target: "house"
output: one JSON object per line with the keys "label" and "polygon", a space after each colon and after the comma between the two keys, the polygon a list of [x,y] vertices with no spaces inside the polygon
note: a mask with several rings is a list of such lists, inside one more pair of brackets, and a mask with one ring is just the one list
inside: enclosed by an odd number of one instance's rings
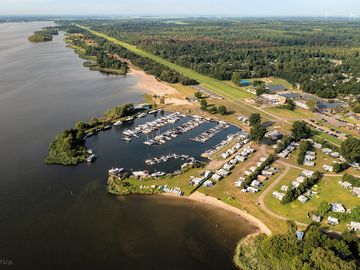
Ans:
{"label": "house", "polygon": [[262,175],[258,175],[257,180],[261,182],[263,182],[267,180],[269,178],[266,176]]}
{"label": "house", "polygon": [[303,241],[304,233],[305,232],[300,231],[296,231],[295,236],[296,234],[297,240],[301,241],[302,239]]}
{"label": "house", "polygon": [[296,180],[292,182],[292,185],[294,188],[298,188],[299,187],[301,183]]}
{"label": "house", "polygon": [[262,185],[262,183],[256,180],[253,180],[250,185],[253,187],[261,187]]}
{"label": "house", "polygon": [[330,156],[334,158],[339,158],[340,157],[340,153],[336,152],[332,152],[331,154],[330,152]]}
{"label": "house", "polygon": [[220,181],[223,177],[223,176],[216,173],[212,175],[211,179],[215,180],[216,181]]}
{"label": "house", "polygon": [[334,217],[329,216],[327,220],[327,223],[330,225],[334,226],[338,224],[339,224],[339,219]]}
{"label": "house", "polygon": [[331,203],[331,211],[337,213],[345,213],[346,211],[343,205],[339,203]]}
{"label": "house", "polygon": [[305,203],[309,200],[306,196],[302,195],[301,195],[297,198],[298,200],[299,201],[304,204]]}
{"label": "house", "polygon": [[306,178],[307,177],[301,176],[300,176],[296,178],[296,181],[300,183],[301,183],[305,182]]}
{"label": "house", "polygon": [[239,162],[237,159],[233,158],[234,159],[229,160],[228,164],[230,164],[234,166],[235,165]]}
{"label": "house", "polygon": [[237,180],[239,181],[235,181],[234,183],[235,187],[239,188],[240,187],[242,186],[243,181]]}
{"label": "house", "polygon": [[309,108],[306,102],[307,101],[301,100],[295,100],[294,103],[296,106],[301,108],[304,109],[308,110]]}
{"label": "house", "polygon": [[348,182],[344,181],[346,182],[339,181],[340,184],[343,188],[350,189],[352,188],[352,184]]}
{"label": "house", "polygon": [[360,230],[360,222],[357,222],[351,221],[349,226],[349,230],[352,230],[356,231]]}
{"label": "house", "polygon": [[316,222],[320,223],[322,218],[320,215],[317,215],[313,214],[312,219],[315,223]]}
{"label": "house", "polygon": [[222,168],[223,169],[218,170],[217,173],[218,174],[224,177],[229,175],[231,173],[229,171]]}
{"label": "house", "polygon": [[257,167],[255,166],[253,166],[248,169],[248,170],[252,172],[252,173],[256,171]]}
{"label": "house", "polygon": [[210,178],[213,173],[212,171],[206,171],[201,174],[201,176],[204,178],[202,179],[206,179]]}
{"label": "house", "polygon": [[192,185],[197,186],[204,180],[201,178],[195,178],[191,180],[190,183]]}
{"label": "house", "polygon": [[285,194],[277,191],[274,191],[272,194],[272,196],[281,201],[283,198],[284,198]]}
{"label": "house", "polygon": [[267,132],[265,135],[265,137],[270,139],[274,141],[278,140],[279,139],[283,136],[282,133],[276,130],[274,130]]}
{"label": "house", "polygon": [[325,165],[327,164],[323,165],[323,169],[328,172],[333,172],[333,169],[334,167],[330,165]]}
{"label": "house", "polygon": [[239,82],[241,86],[246,87],[251,85],[250,81],[243,79],[242,78]]}
{"label": "house", "polygon": [[248,192],[255,193],[257,193],[259,190],[257,188],[251,187],[249,187],[247,188]]}
{"label": "house", "polygon": [[252,172],[247,170],[244,172],[244,175],[248,176],[252,175]]}
{"label": "house", "polygon": [[263,94],[259,96],[259,98],[261,101],[275,105],[281,105],[286,103],[286,98],[275,94]]}
{"label": "house", "polygon": [[223,169],[229,171],[233,169],[234,167],[234,165],[229,163],[227,163],[223,165]]}
{"label": "house", "polygon": [[307,177],[307,178],[311,178],[313,176],[314,172],[314,171],[309,170],[306,170],[302,171],[301,175]]}
{"label": "house", "polygon": [[360,187],[356,187],[352,189],[352,193],[358,197],[360,197]]}
{"label": "house", "polygon": [[150,104],[140,104],[135,106],[134,105],[134,110],[148,110],[152,107],[151,106]]}
{"label": "house", "polygon": [[286,185],[282,185],[280,189],[282,191],[287,192],[289,188],[290,187]]}
{"label": "house", "polygon": [[238,120],[247,125],[249,125],[249,117],[245,116],[241,116],[237,118],[239,119]]}
{"label": "house", "polygon": [[303,165],[313,167],[316,165],[315,162],[307,160],[305,160],[303,164]]}
{"label": "house", "polygon": [[230,155],[230,153],[229,152],[225,152],[221,154],[221,156],[223,159],[227,159]]}
{"label": "house", "polygon": [[268,176],[268,177],[273,175],[273,172],[269,170],[263,170],[261,173],[262,175],[267,176]]}
{"label": "house", "polygon": [[206,180],[203,184],[203,186],[210,188],[210,187],[214,186],[214,182],[213,182],[210,180]]}
{"label": "house", "polygon": [[239,161],[240,162],[242,162],[246,160],[246,158],[244,156],[240,155],[236,155],[235,159]]}
{"label": "house", "polygon": [[135,177],[140,178],[144,178],[149,176],[149,175],[148,171],[133,171],[132,173]]}

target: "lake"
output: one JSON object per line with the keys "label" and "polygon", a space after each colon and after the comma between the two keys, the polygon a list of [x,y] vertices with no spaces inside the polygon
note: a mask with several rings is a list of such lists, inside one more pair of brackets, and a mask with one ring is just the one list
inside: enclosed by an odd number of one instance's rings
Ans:
{"label": "lake", "polygon": [[[76,167],[48,166],[43,161],[47,154],[48,146],[55,135],[79,121],[100,115],[109,108],[125,102],[142,102],[144,93],[137,87],[137,78],[133,76],[108,76],[82,67],[83,60],[79,59],[71,49],[66,48],[61,34],[51,42],[34,44],[28,42],[27,37],[34,31],[53,24],[52,22],[33,22],[29,23],[0,23],[0,144],[1,148],[0,169],[0,260],[11,260],[13,264],[9,266],[0,265],[0,269],[196,269],[234,269],[231,261],[236,241],[255,230],[244,219],[219,209],[181,199],[169,198],[165,196],[147,196],[113,197],[106,192],[106,173],[110,166],[137,166],[147,156],[157,154],[158,149],[146,150],[140,141],[125,146],[114,129],[92,138],[88,141],[98,155],[98,160],[92,165],[82,164]],[[141,152],[141,156],[128,158],[128,146]],[[179,151],[171,141],[161,152]],[[116,144],[116,151],[108,152],[108,148]],[[199,155],[206,145],[200,147],[194,155]],[[213,143],[221,138],[215,136]],[[182,140],[190,141],[185,136]]]}

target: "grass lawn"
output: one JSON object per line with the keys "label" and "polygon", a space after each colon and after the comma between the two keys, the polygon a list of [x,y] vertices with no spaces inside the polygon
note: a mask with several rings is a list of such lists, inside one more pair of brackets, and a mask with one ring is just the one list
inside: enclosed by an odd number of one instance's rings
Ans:
{"label": "grass lawn", "polygon": [[340,146],[342,142],[341,140],[327,134],[314,129],[312,129],[312,131],[314,135],[314,137],[316,137],[324,139],[329,142],[334,144],[336,146]]}
{"label": "grass lawn", "polygon": [[291,84],[287,81],[283,79],[274,77],[268,77],[264,78],[253,78],[248,80],[251,82],[258,80],[265,80],[271,82],[271,84],[275,85],[280,84],[284,85],[288,90],[293,90],[293,88]]}
{"label": "grass lawn", "polygon": [[[319,182],[317,191],[319,192],[318,196],[311,198],[307,203],[303,204],[296,200],[289,204],[282,205],[279,200],[273,198],[271,193],[274,191],[280,191],[280,187],[283,185],[290,185],[293,180],[299,175],[300,171],[296,169],[291,169],[287,176],[279,182],[277,186],[265,197],[264,201],[267,207],[272,211],[287,218],[306,223],[310,223],[312,220],[307,217],[307,213],[316,210],[321,201],[336,202],[344,204],[345,208],[350,208],[358,204],[359,204],[359,199],[351,194],[349,190],[343,189],[338,183],[340,177],[323,177]],[[346,230],[346,224],[343,223],[329,229],[341,231]],[[323,226],[327,226],[327,225],[323,220]]]}
{"label": "grass lawn", "polygon": [[276,107],[268,107],[263,109],[268,112],[276,115],[280,117],[285,118],[290,120],[294,119],[314,119],[315,117],[310,111],[299,108],[293,111]]}

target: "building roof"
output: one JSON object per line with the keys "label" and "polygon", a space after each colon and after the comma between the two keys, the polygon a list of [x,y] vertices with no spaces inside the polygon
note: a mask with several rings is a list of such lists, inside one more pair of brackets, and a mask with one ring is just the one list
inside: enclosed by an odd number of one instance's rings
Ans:
{"label": "building roof", "polygon": [[298,98],[302,96],[298,93],[291,92],[287,92],[285,93],[279,93],[279,95],[284,97],[287,98],[293,99],[294,98]]}
{"label": "building roof", "polygon": [[284,91],[288,89],[284,86],[285,85],[280,84],[276,84],[278,85],[270,85],[267,87],[269,92],[275,92]]}

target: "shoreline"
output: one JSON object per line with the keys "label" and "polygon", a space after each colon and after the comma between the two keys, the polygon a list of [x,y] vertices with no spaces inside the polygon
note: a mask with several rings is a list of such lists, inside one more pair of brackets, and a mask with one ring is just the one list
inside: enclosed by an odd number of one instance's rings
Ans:
{"label": "shoreline", "polygon": [[165,196],[169,196],[199,202],[204,203],[211,206],[217,207],[240,216],[250,223],[254,225],[258,228],[258,232],[256,232],[252,234],[249,235],[251,235],[259,233],[264,233],[267,235],[271,235],[272,233],[271,231],[262,221],[255,217],[237,208],[217,199],[213,197],[209,196],[206,195],[198,191],[195,192],[189,196],[178,196],[173,194],[167,193],[162,193],[158,195]]}
{"label": "shoreline", "polygon": [[128,75],[136,77],[138,81],[135,86],[143,90],[148,94],[160,96],[165,96],[165,105],[189,105],[190,103],[182,97],[178,96],[179,92],[174,88],[166,83],[158,80],[152,75],[147,74],[142,70],[136,68],[131,64],[129,64],[129,68]]}

